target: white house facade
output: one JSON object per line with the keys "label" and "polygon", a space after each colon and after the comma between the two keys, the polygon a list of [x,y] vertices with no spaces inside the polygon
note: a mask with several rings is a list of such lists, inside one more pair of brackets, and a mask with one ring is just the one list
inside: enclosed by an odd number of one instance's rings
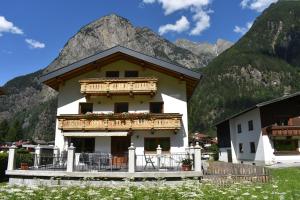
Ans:
{"label": "white house facade", "polygon": [[258,104],[221,122],[217,126],[218,140],[220,148],[220,153],[219,160],[221,161],[239,163],[251,163],[259,165],[271,165],[277,163],[291,163],[300,161],[300,100],[300,93],[296,93],[294,94]]}
{"label": "white house facade", "polygon": [[184,152],[188,146],[188,135],[187,102],[200,79],[201,75],[188,69],[139,53],[123,47],[118,46],[48,74],[42,77],[43,82],[58,91],[58,103],[55,141],[55,145],[62,151],[66,150],[72,142],[78,153],[106,153],[121,157],[128,153],[128,148],[132,142],[136,148],[136,155],[154,152],[159,144],[163,153],[169,153]]}

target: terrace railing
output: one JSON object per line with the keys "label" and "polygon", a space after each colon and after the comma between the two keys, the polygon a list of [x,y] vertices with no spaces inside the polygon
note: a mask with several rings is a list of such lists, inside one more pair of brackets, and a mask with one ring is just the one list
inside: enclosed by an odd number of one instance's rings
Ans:
{"label": "terrace railing", "polygon": [[58,128],[64,131],[84,131],[82,130],[91,131],[114,131],[147,130],[171,130],[178,131],[181,127],[181,121],[182,115],[177,113],[163,113],[159,114],[141,113],[124,113],[120,114],[96,114],[74,115],[61,115],[57,117],[59,123]]}
{"label": "terrace railing", "polygon": [[266,132],[268,135],[277,136],[300,136],[300,126],[284,126],[276,125],[272,125],[267,127],[266,128]]}
{"label": "terrace railing", "polygon": [[81,93],[88,95],[94,96],[95,95],[108,95],[106,96],[115,95],[125,94],[130,95],[149,95],[153,96],[156,93],[157,89],[157,78],[149,77],[135,77],[133,78],[100,78],[80,80],[81,89]]}

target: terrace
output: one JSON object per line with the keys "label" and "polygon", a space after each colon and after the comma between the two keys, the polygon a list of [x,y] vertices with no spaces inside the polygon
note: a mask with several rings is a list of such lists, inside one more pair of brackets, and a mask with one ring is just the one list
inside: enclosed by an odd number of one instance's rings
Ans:
{"label": "terrace", "polygon": [[[6,174],[13,177],[51,177],[87,178],[86,177],[119,179],[126,178],[156,178],[160,177],[171,178],[194,177],[199,177],[202,175],[201,166],[201,149],[199,145],[189,148],[186,152],[170,153],[162,153],[162,149],[158,146],[156,153],[150,154],[137,155],[132,143],[128,150],[128,154],[120,156],[107,153],[75,153],[75,147],[71,144],[67,151],[59,152],[58,148],[54,148],[53,153],[48,155],[42,154],[41,150],[38,146],[35,152],[32,156],[32,161],[29,163],[20,163],[20,161],[16,164],[16,160],[23,160],[19,158],[21,155],[16,154],[16,147],[11,147],[9,151],[9,159]],[[191,162],[190,169],[186,168],[183,165],[184,161]]]}

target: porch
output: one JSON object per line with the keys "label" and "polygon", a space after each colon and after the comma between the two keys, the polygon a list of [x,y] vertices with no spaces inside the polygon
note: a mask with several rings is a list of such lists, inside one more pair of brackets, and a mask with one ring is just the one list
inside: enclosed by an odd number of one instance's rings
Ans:
{"label": "porch", "polygon": [[[18,160],[18,155],[15,147],[10,148],[9,153],[9,158],[8,167],[6,173],[8,175],[13,179],[28,179],[41,178],[48,179],[62,178],[79,179],[90,178],[125,179],[139,179],[176,178],[180,179],[184,178],[201,177],[202,173],[201,166],[201,150],[199,145],[190,148],[185,152],[163,154],[159,145],[155,154],[136,154],[135,148],[132,143],[128,150],[128,154],[124,155],[114,155],[107,153],[81,153],[75,154],[75,147],[71,144],[67,151],[63,152],[59,152],[58,148],[54,148],[53,154],[47,155],[42,155],[38,146],[35,152],[32,156],[32,163],[27,163],[27,167],[24,163],[19,163],[19,166],[16,166],[16,160]],[[184,163],[190,163],[190,169],[183,166]]]}

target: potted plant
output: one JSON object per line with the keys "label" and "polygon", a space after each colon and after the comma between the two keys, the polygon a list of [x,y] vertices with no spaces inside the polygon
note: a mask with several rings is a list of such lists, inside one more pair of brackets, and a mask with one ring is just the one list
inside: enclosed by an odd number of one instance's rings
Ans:
{"label": "potted plant", "polygon": [[29,168],[28,163],[24,163],[26,162],[20,164],[21,166],[20,165],[21,169],[22,170],[28,170]]}
{"label": "potted plant", "polygon": [[193,159],[187,158],[185,159],[184,159],[181,161],[182,165],[182,171],[191,171],[193,161],[191,160]]}

